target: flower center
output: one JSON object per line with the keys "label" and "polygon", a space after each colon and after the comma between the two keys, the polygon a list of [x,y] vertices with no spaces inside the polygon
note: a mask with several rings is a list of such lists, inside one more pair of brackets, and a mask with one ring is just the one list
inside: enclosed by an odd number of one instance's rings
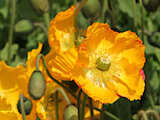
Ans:
{"label": "flower center", "polygon": [[96,60],[96,66],[99,70],[103,71],[107,71],[110,67],[111,65],[111,61],[106,57],[102,57],[104,56],[100,57]]}

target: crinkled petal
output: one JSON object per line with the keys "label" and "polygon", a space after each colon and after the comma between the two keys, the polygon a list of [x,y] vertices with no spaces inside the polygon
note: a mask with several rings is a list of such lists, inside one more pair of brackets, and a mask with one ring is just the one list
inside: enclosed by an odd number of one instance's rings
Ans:
{"label": "crinkled petal", "polygon": [[[70,80],[72,73],[74,69],[74,65],[76,64],[77,56],[77,50],[76,48],[72,48],[62,54],[60,55],[56,55],[52,60],[51,58],[48,62],[48,66],[49,70],[54,78],[60,80]],[[46,59],[48,59],[47,56]]]}
{"label": "crinkled petal", "polygon": [[75,46],[74,43],[75,42],[74,37],[75,31],[73,23],[73,18],[75,7],[74,5],[72,6],[68,9],[69,10],[63,11],[57,14],[55,18],[50,22],[49,35],[49,45],[54,49],[55,49],[56,52],[61,54],[62,53]]}
{"label": "crinkled petal", "polygon": [[90,79],[91,79],[89,75],[88,77],[86,74],[87,70],[84,68],[80,66],[76,66],[74,71],[72,79],[77,83],[80,88],[82,88],[82,89],[87,95],[93,99],[93,100],[102,102],[103,103],[112,103],[118,99],[120,97],[111,89],[110,89],[102,87],[99,86],[94,84]]}

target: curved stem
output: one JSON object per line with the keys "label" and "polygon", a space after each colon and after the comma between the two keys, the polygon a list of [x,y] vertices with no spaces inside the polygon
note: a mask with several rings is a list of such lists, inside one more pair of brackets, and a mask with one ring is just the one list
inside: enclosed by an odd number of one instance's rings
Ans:
{"label": "curved stem", "polygon": [[78,113],[78,120],[80,120],[80,115],[81,111],[80,107],[81,108],[80,106],[81,100],[80,101],[82,90],[83,89],[80,89],[78,95],[77,103]]}
{"label": "curved stem", "polygon": [[59,120],[58,107],[58,91],[56,89],[55,96],[55,110],[56,120]]}
{"label": "curved stem", "polygon": [[133,5],[134,17],[134,23],[136,34],[137,32],[137,23],[136,10],[136,1],[134,0],[132,0]]}
{"label": "curved stem", "polygon": [[35,25],[33,26],[41,28],[44,32],[47,37],[48,37],[48,28],[45,27],[43,23],[39,22],[37,22],[33,24]]}
{"label": "curved stem", "polygon": [[43,15],[44,20],[47,27],[48,30],[49,28],[50,20],[49,16],[49,12],[45,12]]}
{"label": "curved stem", "polygon": [[62,87],[66,90],[76,99],[77,99],[77,96],[69,89],[64,85],[57,80],[53,78],[49,71],[47,67],[47,65],[45,61],[45,59],[43,55],[44,54],[39,54],[37,58],[37,62],[36,69],[37,71],[39,68],[39,61],[41,57],[42,59],[42,61],[48,75],[52,80]]}
{"label": "curved stem", "polygon": [[140,112],[139,110],[137,117],[138,117],[137,120],[141,120],[140,118],[142,118],[142,120],[146,120],[148,120],[147,116],[145,112],[141,110]]}
{"label": "curved stem", "polygon": [[56,91],[58,91],[62,94],[66,101],[69,106],[71,104],[69,98],[68,97],[62,88],[57,88]]}
{"label": "curved stem", "polygon": [[24,97],[21,93],[20,98],[20,107],[23,119],[24,120],[26,120],[26,118],[25,115],[26,117],[24,106],[23,101],[23,97]]}
{"label": "curved stem", "polygon": [[155,120],[160,120],[160,117],[157,111],[153,110],[147,110],[146,112],[147,116],[153,116]]}
{"label": "curved stem", "polygon": [[[109,112],[105,111],[104,112],[105,114],[110,117],[114,120],[121,120],[119,118]],[[95,107],[94,108],[94,109],[100,112],[101,110]]]}
{"label": "curved stem", "polygon": [[81,115],[81,119],[79,120],[84,120],[85,113],[85,109],[87,96],[85,93],[82,103]]}
{"label": "curved stem", "polygon": [[144,18],[143,11],[143,7],[142,0],[139,0],[140,6],[141,19],[141,31],[142,37],[142,41],[144,41],[144,25],[143,18],[144,20],[143,16]]}
{"label": "curved stem", "polygon": [[10,64],[11,60],[11,54],[12,48],[13,34],[13,30],[15,22],[15,18],[16,6],[16,0],[12,0],[10,1],[11,3],[11,15],[10,26],[8,40],[9,43],[8,48],[8,58],[7,63]]}
{"label": "curved stem", "polygon": [[80,4],[79,2],[75,10],[74,15],[74,27],[76,31],[75,34],[75,44],[77,47],[77,42],[76,42],[78,38],[79,31],[78,22],[78,16],[81,9],[86,3],[88,0],[83,0]]}

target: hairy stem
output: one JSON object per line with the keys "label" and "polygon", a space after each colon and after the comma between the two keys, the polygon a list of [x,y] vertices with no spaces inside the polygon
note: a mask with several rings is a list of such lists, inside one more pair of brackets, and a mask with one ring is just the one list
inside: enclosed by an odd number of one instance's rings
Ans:
{"label": "hairy stem", "polygon": [[8,58],[7,63],[10,64],[11,60],[11,56],[12,46],[13,36],[13,32],[15,21],[15,16],[16,12],[15,14],[16,10],[16,0],[12,0],[10,1],[11,3],[11,11],[10,9],[11,14],[10,25],[9,31],[8,42],[9,42],[8,47]]}

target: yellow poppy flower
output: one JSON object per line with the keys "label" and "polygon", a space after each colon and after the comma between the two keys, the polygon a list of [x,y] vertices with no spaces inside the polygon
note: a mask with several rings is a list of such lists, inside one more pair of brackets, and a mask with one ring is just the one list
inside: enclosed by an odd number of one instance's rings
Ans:
{"label": "yellow poppy flower", "polygon": [[[28,93],[28,85],[30,77],[33,71],[35,70],[36,66],[36,59],[42,48],[42,44],[40,42],[39,45],[38,49],[35,49],[30,52],[28,52],[28,58],[26,64],[27,64],[27,68],[26,68],[22,65],[12,68],[14,67],[7,66],[5,62],[4,61],[0,61],[0,108],[0,114],[1,120],[22,120],[22,115],[18,112],[17,108],[17,104],[19,99],[20,94],[24,94],[23,95],[31,100],[31,99]],[[36,119],[37,115],[42,120],[54,120],[55,118],[54,95],[53,95],[56,89],[56,88],[60,87],[60,86],[53,82],[47,82],[46,86],[47,88],[45,94],[41,99],[36,101],[32,100],[32,104],[33,104],[31,112],[29,115],[26,115],[26,118],[32,120]],[[62,120],[64,116],[63,116],[65,109],[67,106],[67,104],[65,100],[61,94],[59,94],[59,114],[60,120]],[[49,79],[44,69],[41,61],[40,60],[40,65],[39,67],[45,77],[45,79]],[[77,100],[72,96],[68,93],[66,92],[71,102],[71,103],[76,105]],[[86,111],[85,118],[89,118],[90,117],[89,112],[89,108],[86,108]],[[54,54],[51,55],[51,52],[49,56],[44,58],[50,60],[52,55],[54,58]],[[102,106],[96,102],[95,101],[94,105],[99,108]],[[97,111],[93,111],[96,113],[97,115]]]}
{"label": "yellow poppy flower", "polygon": [[141,77],[140,72],[145,62],[144,51],[145,47],[135,33],[128,31],[122,33],[118,33],[111,30],[107,24],[95,23],[89,27],[86,32],[86,37],[84,41],[79,45],[78,50],[78,61],[75,68],[72,79],[79,85],[86,94],[95,100],[97,100],[103,103],[112,103],[117,100],[120,96],[125,97],[131,100],[139,99],[143,93],[144,89],[144,82],[142,76]]}
{"label": "yellow poppy flower", "polygon": [[[20,95],[21,94],[30,99],[28,92],[28,85],[30,77],[33,71],[35,70],[36,66],[36,61],[37,57],[41,50],[42,46],[42,45],[40,42],[39,45],[38,49],[32,50],[32,51],[28,53],[27,68],[26,68],[22,65],[15,67],[14,68],[6,65],[7,64],[3,61],[0,61],[0,97],[3,102],[0,102],[0,103],[0,107],[2,105],[6,106],[10,106],[10,110],[7,109],[9,108],[5,108],[0,110],[0,114],[3,114],[4,118],[0,118],[3,120],[11,120],[10,117],[14,116],[13,119],[15,118],[17,120],[22,120],[22,116],[19,113],[17,109],[17,105]],[[38,114],[36,110],[36,108],[35,101],[32,101],[33,104],[31,113],[25,117],[28,119],[36,119],[36,113]],[[42,67],[41,65],[40,70]],[[1,103],[5,103],[3,104],[1,104]]]}
{"label": "yellow poppy flower", "polygon": [[[75,7],[74,5],[69,8],[69,9],[65,11],[59,12],[56,16],[50,23],[49,32],[48,37],[49,35],[49,44],[52,48],[52,49],[48,55],[45,57],[47,57],[46,59],[48,66],[49,70],[54,78],[58,79],[59,80],[71,80],[71,76],[77,59],[77,50],[75,47],[75,38],[74,40],[75,30],[73,24],[73,18]],[[49,56],[53,57],[52,58],[51,60]],[[54,59],[53,56],[53,52],[54,54]]]}

